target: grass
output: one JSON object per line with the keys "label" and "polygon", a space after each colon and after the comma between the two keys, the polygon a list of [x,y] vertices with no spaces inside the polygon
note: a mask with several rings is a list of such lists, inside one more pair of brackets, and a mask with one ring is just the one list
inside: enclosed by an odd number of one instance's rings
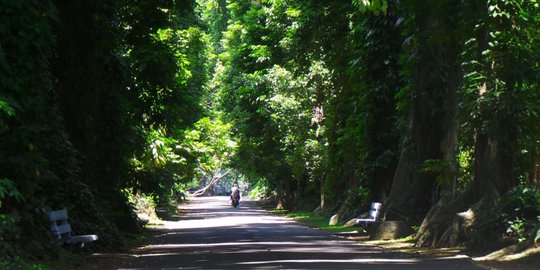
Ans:
{"label": "grass", "polygon": [[275,214],[282,215],[288,217],[312,227],[318,228],[330,232],[348,232],[362,230],[362,227],[346,227],[339,225],[329,225],[329,219],[326,217],[318,215],[315,215],[310,212],[298,211],[275,210],[270,211]]}

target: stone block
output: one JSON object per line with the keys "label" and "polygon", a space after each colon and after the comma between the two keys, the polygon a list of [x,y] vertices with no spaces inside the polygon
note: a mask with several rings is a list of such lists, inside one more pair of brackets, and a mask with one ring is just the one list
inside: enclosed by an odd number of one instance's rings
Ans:
{"label": "stone block", "polygon": [[370,227],[368,231],[370,240],[386,240],[397,239],[405,237],[413,233],[413,231],[410,225],[403,221],[381,221],[373,223]]}
{"label": "stone block", "polygon": [[329,221],[329,225],[334,226],[338,224],[339,220],[339,216],[340,215],[336,214],[332,216]]}

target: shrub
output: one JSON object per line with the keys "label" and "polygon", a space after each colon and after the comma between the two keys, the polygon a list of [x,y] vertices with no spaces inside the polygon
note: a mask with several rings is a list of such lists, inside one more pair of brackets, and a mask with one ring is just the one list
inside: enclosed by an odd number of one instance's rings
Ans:
{"label": "shrub", "polygon": [[523,242],[534,237],[540,225],[540,189],[529,186],[518,186],[513,189],[503,196],[495,203],[494,207],[489,208],[480,213],[474,229],[478,235],[477,238],[484,239],[482,242],[485,244],[485,239],[496,239],[500,242]]}
{"label": "shrub", "polygon": [[518,186],[502,197],[496,205],[496,208],[500,214],[499,219],[499,224],[505,227],[505,235],[520,242],[522,242],[531,237],[536,231],[540,224],[540,191],[536,188],[524,186]]}

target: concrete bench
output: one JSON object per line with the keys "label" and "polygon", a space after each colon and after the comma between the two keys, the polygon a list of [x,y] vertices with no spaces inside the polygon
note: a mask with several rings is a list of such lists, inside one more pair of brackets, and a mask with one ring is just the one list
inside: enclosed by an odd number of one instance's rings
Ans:
{"label": "concrete bench", "polygon": [[68,221],[67,209],[59,210],[48,212],[48,216],[50,223],[50,229],[59,244],[78,245],[83,248],[85,243],[94,241],[98,239],[98,235],[79,235],[73,236],[71,226]]}

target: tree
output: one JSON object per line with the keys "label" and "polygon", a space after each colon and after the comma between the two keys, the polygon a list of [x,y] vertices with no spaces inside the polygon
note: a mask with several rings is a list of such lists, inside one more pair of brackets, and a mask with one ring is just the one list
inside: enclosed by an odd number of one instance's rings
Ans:
{"label": "tree", "polygon": [[538,59],[521,56],[526,55],[535,55],[532,51],[538,48],[538,41],[531,37],[538,19],[537,3],[522,3],[518,1],[477,1],[471,6],[478,20],[474,22],[477,26],[467,48],[467,56],[471,59],[467,66],[468,75],[465,86],[466,114],[473,115],[472,120],[465,131],[474,134],[474,179],[466,191],[460,196],[449,202],[441,202],[432,208],[422,224],[418,237],[418,245],[434,245],[438,246],[455,245],[464,240],[473,237],[470,233],[472,226],[481,226],[478,216],[496,205],[500,197],[517,185],[518,174],[523,174],[526,169],[517,167],[518,161],[526,157],[519,152],[535,151],[537,143],[536,128],[530,125],[537,121],[537,100],[538,89],[535,82],[537,75]]}
{"label": "tree", "polygon": [[[411,43],[409,54],[414,56],[409,63],[404,63],[409,76],[409,88],[402,89],[400,94],[406,98],[407,108],[405,122],[406,133],[402,138],[402,148],[390,195],[384,208],[387,219],[411,220],[415,221],[421,219],[438,198],[442,196],[452,197],[454,193],[444,194],[436,192],[445,185],[454,186],[455,179],[451,173],[456,167],[455,163],[457,143],[457,93],[460,86],[460,71],[458,58],[461,45],[457,30],[451,34],[447,34],[456,28],[460,19],[460,6],[457,2],[449,1],[428,4],[421,1],[410,1],[406,7],[406,12],[410,15],[408,27],[413,31],[408,39]],[[440,182],[436,182],[436,173],[428,169],[421,171],[422,166],[429,166],[428,160],[437,160],[446,169],[436,172],[443,175]],[[452,14],[444,17],[440,14]],[[456,11],[448,13],[448,9]]]}
{"label": "tree", "polygon": [[201,30],[193,11],[195,1],[127,1],[122,5],[121,20],[125,38],[122,44],[122,52],[127,65],[127,73],[128,121],[133,132],[131,139],[135,142],[130,149],[131,160],[129,181],[128,185],[135,188],[134,192],[152,194],[159,203],[167,203],[172,194],[182,192],[182,187],[193,179],[197,173],[196,163],[192,162],[193,157],[183,149],[183,144],[189,144],[184,135],[189,130],[204,116],[211,113],[202,106],[209,100],[208,88],[211,52],[209,46],[209,36]]}

